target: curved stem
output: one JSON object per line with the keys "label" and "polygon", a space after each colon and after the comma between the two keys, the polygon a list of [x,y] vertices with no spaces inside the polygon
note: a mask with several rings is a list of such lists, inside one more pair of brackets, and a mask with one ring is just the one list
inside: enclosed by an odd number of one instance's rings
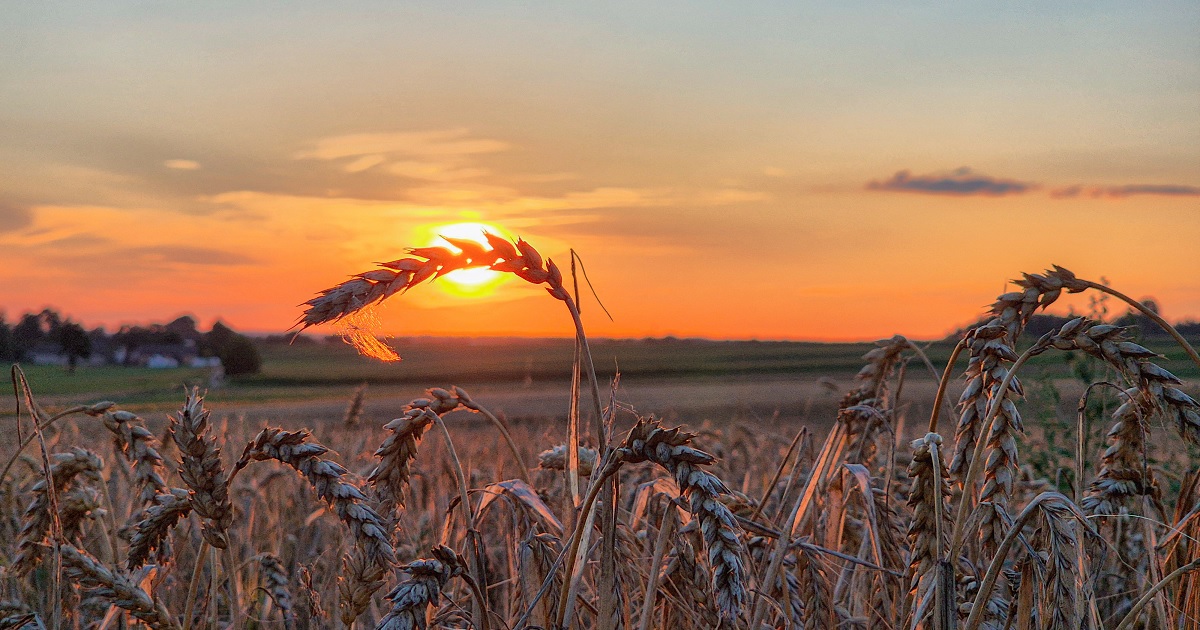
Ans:
{"label": "curved stem", "polygon": [[583,352],[583,362],[590,382],[594,411],[598,425],[598,434],[601,439],[599,447],[602,451],[606,448],[606,438],[604,434],[603,415],[597,378],[592,357],[581,319],[580,311],[574,301],[568,298],[564,300],[570,312],[576,328],[576,333]]}
{"label": "curved stem", "polygon": [[1116,630],[1126,630],[1132,627],[1143,609],[1155,595],[1185,574],[1191,571],[1200,569],[1200,558],[1180,567],[1155,584],[1138,600],[1116,628]]}
{"label": "curved stem", "polygon": [[1200,355],[1177,330],[1157,313],[1147,307],[1142,303],[1110,287],[1094,282],[1085,280],[1081,281],[1089,287],[1118,298],[1147,316],[1172,336],[1184,350],[1195,364],[1200,368]]}
{"label": "curved stem", "polygon": [[1025,524],[1034,514],[1037,507],[1045,501],[1052,499],[1059,499],[1067,501],[1066,497],[1056,492],[1044,492],[1033,499],[1014,521],[1008,533],[1000,544],[978,591],[969,616],[964,626],[964,630],[972,630],[980,625],[985,607],[984,603],[992,590],[1004,564],[1004,560],[1010,547],[1019,536]]}
{"label": "curved stem", "polygon": [[[426,409],[427,414],[438,426],[444,437],[457,479],[468,538],[471,544],[471,548],[469,557],[471,578],[479,585],[485,585],[481,560],[481,551],[478,539],[478,533],[475,526],[475,516],[470,502],[465,474],[463,470],[447,428],[440,416]],[[485,601],[481,600],[476,603],[477,610],[473,611],[479,628],[487,628],[487,610]]]}
{"label": "curved stem", "polygon": [[501,434],[510,450],[521,472],[522,478],[531,483],[533,482],[531,474],[527,466],[521,456],[520,452],[505,423],[485,408],[472,400],[470,400],[466,406],[473,411],[478,412],[490,421]]}
{"label": "curved stem", "polygon": [[207,553],[209,546],[208,541],[201,536],[201,544],[196,556],[192,577],[189,585],[185,602],[183,625],[183,630],[190,630],[192,623],[195,602],[204,564],[207,559]]}
{"label": "curved stem", "polygon": [[955,345],[949,358],[946,367],[941,376],[938,389],[935,397],[928,430],[929,433],[937,433],[938,424],[940,412],[953,368],[958,357],[966,345],[966,339],[964,338]]}

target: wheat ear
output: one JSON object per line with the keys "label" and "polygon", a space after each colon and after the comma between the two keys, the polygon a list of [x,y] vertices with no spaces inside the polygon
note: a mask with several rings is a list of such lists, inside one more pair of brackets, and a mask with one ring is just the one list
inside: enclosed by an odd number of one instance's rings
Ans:
{"label": "wheat ear", "polygon": [[128,612],[154,630],[177,630],[179,626],[160,601],[154,599],[125,574],[107,569],[86,552],[68,544],[61,547],[65,574],[78,581],[79,585],[88,588],[95,589],[95,594]]}
{"label": "wheat ear", "polygon": [[142,512],[138,521],[134,526],[127,555],[126,566],[131,570],[143,565],[154,551],[159,548],[177,522],[193,510],[188,491],[184,489],[175,488],[167,492],[155,496],[153,503]]}
{"label": "wheat ear", "polygon": [[465,561],[449,547],[440,546],[432,550],[433,559],[419,559],[403,568],[411,577],[393,589],[386,597],[394,603],[392,609],[377,625],[377,630],[423,630],[427,628],[426,615],[427,607],[437,602],[443,589],[451,578],[465,575]]}
{"label": "wheat ear", "polygon": [[24,575],[37,565],[43,554],[43,543],[50,529],[52,520],[50,494],[61,495],[77,476],[83,476],[100,483],[104,465],[98,455],[84,449],[73,448],[68,452],[50,455],[51,464],[49,474],[53,487],[47,484],[45,479],[38,481],[31,489],[34,497],[22,516],[22,525],[18,537],[18,553],[13,563],[14,571],[19,575]]}
{"label": "wheat ear", "polygon": [[152,503],[156,495],[168,491],[168,487],[162,476],[163,470],[163,459],[157,448],[157,439],[145,426],[144,421],[135,414],[121,410],[106,410],[101,417],[105,426],[112,434],[115,444],[133,466],[135,483],[139,489],[138,501],[144,505]]}
{"label": "wheat ear", "polygon": [[728,488],[715,476],[699,467],[712,464],[715,460],[714,456],[689,446],[695,434],[683,432],[678,428],[664,429],[654,421],[640,418],[617,451],[622,462],[631,463],[649,461],[657,464],[672,474],[684,497],[688,499],[690,512],[698,520],[713,572],[712,585],[722,616],[728,620],[734,619],[740,614],[746,594],[745,571],[742,562],[741,530],[734,516],[720,500],[721,495],[729,494]]}
{"label": "wheat ear", "polygon": [[335,462],[321,458],[329,449],[320,444],[308,441],[310,434],[307,430],[287,431],[276,428],[264,428],[245,448],[235,467],[235,472],[248,465],[250,461],[276,460],[293,468],[309,481],[320,497],[333,508],[337,515],[347,526],[371,562],[385,569],[395,560],[388,533],[378,514],[364,503],[366,496],[354,485],[346,481],[348,470]]}
{"label": "wheat ear", "polygon": [[208,433],[210,412],[205,408],[198,388],[193,387],[187,395],[185,403],[178,416],[171,418],[172,437],[180,450],[180,477],[191,491],[190,498],[192,507],[202,519],[202,534],[210,545],[225,550],[228,546],[227,532],[233,520],[233,509],[228,494],[228,479],[221,460],[215,437]]}

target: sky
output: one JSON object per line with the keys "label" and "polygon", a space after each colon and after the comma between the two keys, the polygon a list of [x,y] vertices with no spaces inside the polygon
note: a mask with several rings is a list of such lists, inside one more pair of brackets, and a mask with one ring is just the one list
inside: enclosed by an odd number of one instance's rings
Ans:
{"label": "sky", "polygon": [[[574,248],[611,319],[586,295],[581,306],[592,336],[856,340],[891,336],[938,338],[977,318],[1010,278],[1058,264],[1138,297],[1153,296],[1169,319],[1200,319],[1200,4],[1194,2],[875,2],[483,2],[124,2],[5,3],[0,30],[0,306],[10,317],[48,305],[89,326],[160,322],[188,312],[206,324],[218,317],[241,331],[281,331],[295,323],[303,302],[320,290],[435,241],[441,226],[475,222],[526,240],[564,266]],[[516,278],[471,295],[446,278],[391,299],[374,313],[384,334],[570,336],[573,331],[563,305]]]}

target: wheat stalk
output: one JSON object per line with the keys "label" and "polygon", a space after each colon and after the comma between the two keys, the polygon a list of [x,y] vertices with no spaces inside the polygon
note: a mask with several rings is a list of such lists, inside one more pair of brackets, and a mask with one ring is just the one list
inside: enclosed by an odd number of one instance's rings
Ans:
{"label": "wheat stalk", "polygon": [[53,507],[50,500],[51,494],[62,495],[77,476],[83,476],[95,482],[102,482],[101,474],[104,468],[103,461],[95,454],[82,448],[72,448],[69,452],[57,453],[50,456],[51,465],[48,476],[52,481],[52,485],[41,479],[31,489],[34,497],[24,512],[21,527],[17,540],[18,553],[13,562],[13,569],[19,576],[27,573],[42,559],[43,543],[51,527],[51,522],[55,515],[51,513]]}
{"label": "wheat stalk", "polygon": [[143,511],[134,526],[127,555],[126,566],[131,570],[141,566],[147,561],[150,555],[164,543],[173,527],[193,509],[189,494],[186,489],[173,488],[168,492],[156,495],[152,504]]}
{"label": "wheat stalk", "polygon": [[235,472],[242,469],[252,461],[275,460],[290,466],[303,476],[350,530],[357,543],[365,551],[369,561],[386,570],[395,559],[387,531],[378,514],[364,503],[366,496],[354,485],[346,481],[349,471],[335,462],[321,458],[330,449],[320,444],[308,441],[311,434],[306,430],[290,431],[270,427],[262,430],[246,447],[234,468]]}
{"label": "wheat stalk", "polygon": [[442,591],[451,578],[466,575],[465,562],[458,554],[448,547],[440,546],[432,550],[433,559],[420,559],[402,568],[409,573],[410,578],[396,586],[386,597],[393,602],[393,607],[377,626],[377,630],[423,630],[427,629],[426,614],[428,606],[436,603]]}
{"label": "wheat stalk", "polygon": [[102,417],[105,427],[112,433],[115,444],[133,466],[135,481],[140,489],[138,499],[141,504],[145,505],[154,501],[155,495],[168,491],[168,486],[162,477],[163,467],[163,459],[157,448],[157,440],[151,432],[145,428],[144,421],[135,414],[122,410],[105,410]]}
{"label": "wheat stalk", "polygon": [[180,477],[191,491],[190,500],[193,509],[202,519],[202,535],[214,547],[225,550],[228,546],[227,532],[233,521],[233,509],[228,494],[228,479],[220,458],[220,450],[217,446],[215,437],[208,433],[210,412],[204,406],[198,388],[193,387],[188,393],[184,405],[178,415],[171,418],[172,439],[180,448]]}
{"label": "wheat stalk", "polygon": [[96,595],[127,611],[154,630],[177,630],[179,626],[160,601],[153,598],[138,586],[127,575],[107,569],[86,552],[67,544],[62,546],[62,552],[64,571],[68,577],[77,580],[80,586],[93,589]]}

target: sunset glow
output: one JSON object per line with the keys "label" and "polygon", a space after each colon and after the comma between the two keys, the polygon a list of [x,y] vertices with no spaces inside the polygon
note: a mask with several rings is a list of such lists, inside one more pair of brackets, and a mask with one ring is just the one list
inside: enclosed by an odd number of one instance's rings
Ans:
{"label": "sunset glow", "polygon": [[[445,292],[453,295],[468,298],[476,298],[489,295],[513,276],[494,271],[486,267],[473,267],[473,268],[454,270],[439,279]],[[488,244],[483,234],[490,233],[510,238],[502,229],[496,226],[473,222],[467,222],[433,227],[430,231],[441,237],[470,240],[484,245]],[[440,237],[438,242],[430,245],[447,246],[455,251],[460,251],[452,244],[448,244]]]}
{"label": "sunset glow", "polygon": [[[865,3],[753,3],[488,5],[463,14],[436,3],[300,3],[288,13],[254,5],[75,3],[69,9],[17,3],[0,26],[0,133],[0,306],[10,318],[49,305],[91,327],[166,320],[185,313],[262,333],[285,330],[314,293],[416,248],[443,245],[438,236],[479,239],[483,230],[528,241],[565,268],[574,248],[612,321],[584,291],[583,314],[592,335],[831,340],[942,336],[975,319],[1011,278],[1057,264],[1161,304],[1167,319],[1200,319],[1200,116],[1200,6],[1195,3],[918,7]],[[383,334],[566,336],[573,329],[541,288],[483,269],[456,271],[388,301],[376,313]]]}

